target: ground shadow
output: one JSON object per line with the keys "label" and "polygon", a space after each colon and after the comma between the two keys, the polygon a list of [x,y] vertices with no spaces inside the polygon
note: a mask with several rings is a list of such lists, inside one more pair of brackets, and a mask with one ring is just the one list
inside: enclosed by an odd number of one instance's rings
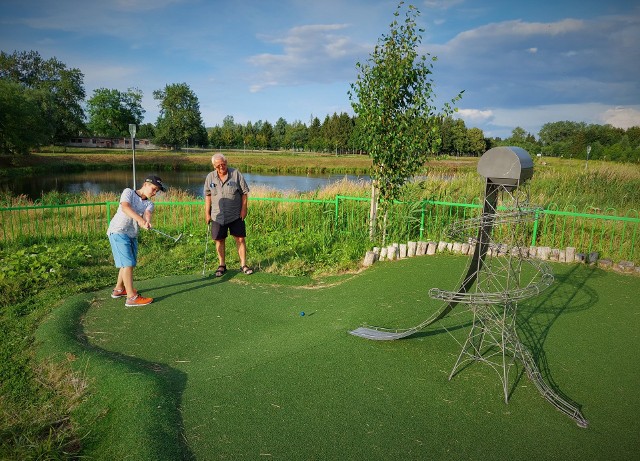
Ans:
{"label": "ground shadow", "polygon": [[[532,357],[544,380],[554,392],[568,403],[581,410],[581,405],[574,401],[561,391],[560,387],[554,379],[544,348],[544,344],[553,325],[561,316],[579,312],[590,308],[598,302],[599,297],[596,291],[586,285],[588,280],[598,274],[597,269],[593,268],[584,268],[575,264],[566,274],[555,275],[555,282],[539,296],[520,303],[518,307],[517,330],[522,343],[531,353]],[[511,393],[524,374],[524,370],[520,366],[511,389]]]}
{"label": "ground shadow", "polygon": [[182,293],[209,286],[213,283],[219,283],[223,282],[224,277],[218,278],[211,276],[205,276],[203,277],[198,277],[184,281],[167,285],[163,285],[162,288],[181,287],[182,288],[169,294],[156,296],[154,298],[155,302],[167,299]]}
{"label": "ground shadow", "polygon": [[[580,266],[576,264],[566,272],[555,276],[555,282],[539,296],[519,303],[516,319],[516,327],[519,339],[528,350],[543,379],[552,391],[568,403],[581,411],[581,406],[562,392],[558,383],[554,380],[544,348],[545,341],[553,325],[560,316],[579,312],[590,308],[599,301],[599,295],[587,285],[587,280],[600,274],[596,268]],[[408,339],[433,336],[445,333],[451,334],[455,331],[464,329],[473,325],[473,321],[467,320],[448,326],[437,326],[446,319],[441,320],[428,329],[418,331],[402,339]],[[524,375],[525,370],[522,364],[516,361],[508,393],[509,399]],[[472,365],[475,361],[469,361],[457,369],[453,376],[457,375]],[[460,313],[468,310],[463,308]]]}
{"label": "ground shadow", "polygon": [[[155,443],[155,460],[179,460],[192,461],[196,459],[186,442],[185,429],[180,409],[182,405],[182,396],[187,384],[187,374],[162,363],[156,363],[106,350],[90,343],[84,329],[82,319],[90,307],[92,303],[85,303],[84,308],[74,316],[75,324],[72,328],[76,340],[83,349],[94,355],[102,358],[109,362],[113,362],[127,374],[141,374],[151,381],[159,389],[158,398],[162,399],[162,405],[158,405],[158,418],[154,419],[145,429],[149,439]],[[86,441],[91,446],[91,438],[97,436],[91,434]],[[176,285],[182,285],[190,282],[184,282]],[[121,373],[121,369],[114,372]]]}
{"label": "ground shadow", "polygon": [[402,340],[406,340],[414,338],[418,338],[436,336],[442,334],[450,334],[455,331],[460,330],[471,327],[473,325],[473,321],[465,321],[467,322],[460,323],[453,326],[448,326],[446,327],[434,325],[426,328],[428,329],[418,331],[407,337],[400,339]]}

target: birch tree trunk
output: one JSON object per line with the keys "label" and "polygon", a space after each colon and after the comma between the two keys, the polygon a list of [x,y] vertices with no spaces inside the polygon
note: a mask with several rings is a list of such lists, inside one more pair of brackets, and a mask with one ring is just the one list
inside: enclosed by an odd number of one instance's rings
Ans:
{"label": "birch tree trunk", "polygon": [[370,240],[373,241],[376,233],[377,219],[378,204],[377,197],[377,182],[372,180],[371,199],[370,207],[369,226]]}
{"label": "birch tree trunk", "polygon": [[385,206],[385,210],[383,218],[382,240],[382,244],[384,247],[386,240],[387,222],[388,214],[388,210]]}

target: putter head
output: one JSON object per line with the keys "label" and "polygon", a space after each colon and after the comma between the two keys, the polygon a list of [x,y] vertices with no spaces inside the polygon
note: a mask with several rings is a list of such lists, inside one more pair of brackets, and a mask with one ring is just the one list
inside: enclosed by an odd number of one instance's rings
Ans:
{"label": "putter head", "polygon": [[184,233],[180,233],[174,240],[175,243],[176,241],[176,243],[182,238],[183,234]]}

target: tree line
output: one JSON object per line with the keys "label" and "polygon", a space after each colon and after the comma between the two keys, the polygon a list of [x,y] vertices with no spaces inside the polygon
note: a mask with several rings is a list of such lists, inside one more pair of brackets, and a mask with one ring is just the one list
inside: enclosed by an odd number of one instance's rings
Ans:
{"label": "tree line", "polygon": [[[87,136],[116,138],[129,136],[128,125],[137,124],[137,137],[149,139],[155,144],[176,150],[191,147],[329,152],[337,154],[360,153],[366,154],[362,137],[364,118],[343,113],[319,117],[311,115],[307,123],[297,120],[290,123],[282,116],[274,123],[260,120],[243,124],[236,123],[232,115],[225,117],[221,125],[206,128],[200,112],[198,98],[186,83],[169,84],[152,93],[161,111],[155,123],[143,123],[145,111],[142,107],[142,91],[134,87],[124,91],[104,88],[96,89],[87,100],[80,69],[70,68],[55,58],[45,60],[35,51],[0,53],[0,153],[25,154],[44,145],[67,143],[72,137]],[[640,126],[627,129],[568,121],[555,122],[544,124],[536,137],[518,126],[507,139],[486,137],[480,128],[466,126],[463,120],[447,113],[433,119],[440,140],[436,155],[478,156],[493,146],[512,145],[523,147],[533,155],[573,158],[586,158],[630,162],[640,162]]]}

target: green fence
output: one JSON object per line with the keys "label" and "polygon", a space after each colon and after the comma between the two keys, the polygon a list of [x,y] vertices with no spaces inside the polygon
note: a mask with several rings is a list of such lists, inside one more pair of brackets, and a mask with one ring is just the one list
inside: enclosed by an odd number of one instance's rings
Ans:
{"label": "green fence", "polygon": [[[640,233],[640,218],[636,210],[632,210],[625,216],[615,216],[615,210],[610,209],[601,214],[581,213],[574,209],[558,210],[554,204],[538,213],[536,221],[525,229],[532,246],[547,246],[554,248],[574,247],[584,253],[598,252],[601,258],[609,258],[615,261],[625,260],[640,264],[640,250],[638,240]],[[248,232],[256,236],[272,232],[347,233],[353,238],[369,239],[369,198],[337,196],[332,200],[269,198],[251,198],[247,220]],[[118,202],[0,208],[0,236],[3,243],[37,243],[69,238],[88,241],[105,235],[109,221],[117,209]],[[479,198],[475,203],[460,203],[428,200],[417,202],[395,202],[387,216],[387,242],[399,242],[414,240],[449,241],[448,228],[455,222],[477,216],[482,208]],[[175,232],[204,232],[203,201],[186,202],[157,202],[153,225],[161,230]],[[500,229],[495,229],[498,241]]]}
{"label": "green fence", "polygon": [[607,258],[617,261],[632,261],[636,263],[640,262],[640,250],[638,242],[640,235],[640,219],[638,211],[633,209],[627,212],[626,216],[617,216],[614,209],[609,209],[601,214],[595,214],[565,210],[557,210],[553,203],[540,213],[539,219],[535,223],[532,236],[532,245],[547,246],[554,248],[574,247],[585,253],[598,252],[601,258]]}

